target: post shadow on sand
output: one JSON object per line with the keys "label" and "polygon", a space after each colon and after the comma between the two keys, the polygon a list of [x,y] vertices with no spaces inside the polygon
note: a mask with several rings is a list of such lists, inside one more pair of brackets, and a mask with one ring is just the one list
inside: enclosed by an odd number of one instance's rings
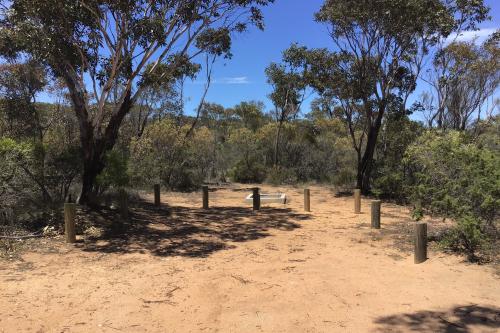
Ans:
{"label": "post shadow on sand", "polygon": [[131,210],[128,221],[120,221],[118,216],[110,212],[101,211],[104,218],[113,221],[104,231],[101,237],[89,238],[77,245],[85,251],[92,251],[108,253],[149,253],[159,256],[205,257],[217,251],[234,247],[227,243],[234,242],[245,242],[270,236],[271,229],[290,231],[300,227],[299,222],[309,219],[310,215],[294,213],[291,209],[275,208],[266,207],[257,213],[253,212],[252,208],[242,207],[213,207],[207,210],[184,207],[171,207],[159,209],[149,202],[138,202]]}
{"label": "post shadow on sand", "polygon": [[465,305],[463,306],[457,306],[447,311],[421,311],[413,313],[405,313],[381,317],[375,320],[375,323],[379,325],[378,332],[399,332],[403,331],[426,332],[461,333],[465,333],[472,332],[472,328],[477,331],[492,332],[500,330],[500,308],[492,306],[491,307],[475,305]]}

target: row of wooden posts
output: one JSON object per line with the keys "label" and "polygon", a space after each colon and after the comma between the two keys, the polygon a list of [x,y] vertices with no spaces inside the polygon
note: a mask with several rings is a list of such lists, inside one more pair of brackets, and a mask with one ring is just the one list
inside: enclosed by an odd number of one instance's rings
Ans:
{"label": "row of wooden posts", "polygon": [[[419,222],[415,224],[414,235],[414,262],[417,264],[421,263],[427,260],[427,223]],[[371,203],[371,227],[375,229],[380,229],[381,201],[379,200],[373,200]],[[354,208],[356,215],[361,213],[361,189],[354,189]]]}
{"label": "row of wooden posts", "polygon": [[[414,262],[417,264],[424,262],[427,258],[427,223],[418,222],[415,226],[415,237]],[[66,241],[73,244],[76,240],[75,222],[76,210],[76,204],[72,203],[65,203],[64,209],[65,223],[65,229]],[[373,200],[371,203],[371,228],[376,229],[381,229],[380,217],[381,215],[381,200]],[[121,216],[125,218],[128,216],[128,198],[126,193],[119,195],[119,204]],[[361,213],[361,191],[358,189],[354,189],[354,211],[357,215]],[[202,186],[202,205],[203,209],[209,209],[209,186]],[[257,187],[252,189],[253,193],[253,210],[260,210],[260,189]],[[154,184],[154,205],[159,208],[161,204],[160,193],[160,184]],[[310,189],[304,189],[304,209],[307,213],[311,211],[310,200]]]}

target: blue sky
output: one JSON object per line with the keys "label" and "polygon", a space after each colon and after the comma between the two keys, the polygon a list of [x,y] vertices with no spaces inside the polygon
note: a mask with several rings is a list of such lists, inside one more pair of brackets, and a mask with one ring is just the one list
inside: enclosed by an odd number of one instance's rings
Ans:
{"label": "blue sky", "polygon": [[[314,22],[313,17],[323,2],[322,0],[276,0],[275,4],[263,9],[267,29],[263,31],[254,29],[234,37],[232,52],[234,56],[229,60],[219,60],[214,67],[212,76],[213,82],[207,96],[207,101],[217,103],[227,107],[233,106],[242,101],[258,100],[265,103],[268,111],[273,107],[267,96],[270,92],[270,88],[266,81],[264,70],[272,62],[280,62],[282,51],[289,47],[294,42],[310,47],[332,47],[325,26]],[[203,87],[199,80],[195,82],[188,82],[185,87],[186,105],[186,113],[191,114],[199,102]],[[486,4],[491,7],[492,20],[481,24],[481,30],[476,34],[483,35],[500,27],[500,0],[485,0]],[[413,96],[413,101],[427,87],[421,82]],[[304,106],[302,111],[307,112],[309,108],[309,100]],[[472,37],[468,35],[463,38]]]}

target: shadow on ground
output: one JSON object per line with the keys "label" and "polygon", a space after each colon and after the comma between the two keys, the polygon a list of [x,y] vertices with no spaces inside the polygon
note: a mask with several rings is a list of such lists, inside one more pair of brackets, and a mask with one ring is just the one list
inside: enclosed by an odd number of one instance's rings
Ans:
{"label": "shadow on ground", "polygon": [[375,320],[376,324],[380,325],[378,332],[405,332],[409,331],[422,332],[464,333],[472,332],[473,329],[479,332],[497,332],[500,327],[500,308],[474,305],[468,305],[464,306],[457,306],[448,311],[421,311],[413,313],[398,314],[379,318]]}
{"label": "shadow on ground", "polygon": [[234,247],[230,242],[245,242],[270,236],[271,229],[290,231],[301,227],[298,222],[310,219],[308,215],[294,213],[291,209],[269,208],[264,208],[255,214],[251,208],[231,207],[219,207],[206,210],[183,207],[162,208],[158,209],[151,204],[142,202],[131,209],[131,213],[127,221],[117,221],[110,211],[102,211],[103,218],[115,221],[107,226],[100,237],[87,237],[79,246],[85,251],[97,251],[107,253],[150,253],[154,255],[163,256],[205,257],[217,251]]}
{"label": "shadow on ground", "polygon": [[[370,211],[366,217],[362,219],[360,223],[356,224],[355,228],[359,230],[365,230],[370,237],[374,241],[381,239],[387,239],[391,241],[394,248],[406,254],[411,254],[414,250],[415,227],[416,221],[403,212],[398,212],[398,208],[384,207],[381,214],[381,229],[371,229]],[[427,233],[429,246],[433,246],[436,242],[440,241],[449,229],[450,225],[442,220],[434,219],[426,222],[428,226]],[[386,219],[392,219],[391,223],[385,223]]]}
{"label": "shadow on ground", "polygon": [[[370,213],[368,212],[364,215],[358,215],[359,222],[351,225],[351,228],[355,229],[356,231],[354,239],[359,242],[377,241],[384,239],[392,242],[392,248],[406,254],[412,253],[414,249],[413,241],[414,237],[414,229],[415,221],[408,217],[388,213],[387,211],[383,211],[381,217],[381,229],[372,229]],[[385,219],[390,217],[395,218],[397,222],[385,223]]]}

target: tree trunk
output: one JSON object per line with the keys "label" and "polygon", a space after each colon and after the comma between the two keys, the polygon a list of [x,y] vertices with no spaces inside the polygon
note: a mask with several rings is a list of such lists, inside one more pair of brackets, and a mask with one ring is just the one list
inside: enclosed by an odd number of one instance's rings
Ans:
{"label": "tree trunk", "polygon": [[[58,73],[64,80],[68,89],[70,98],[78,121],[80,138],[83,160],[82,188],[78,201],[79,204],[89,205],[93,204],[92,200],[97,189],[95,183],[97,176],[101,173],[105,166],[104,160],[106,153],[112,150],[118,137],[120,127],[123,120],[132,107],[133,103],[130,87],[126,92],[120,104],[115,105],[108,119],[107,125],[103,128],[93,122],[92,116],[87,108],[87,92],[82,82],[72,66],[66,61],[61,61],[55,65]],[[98,110],[96,114],[103,117],[104,110]],[[111,106],[105,103],[102,107],[111,109]]]}
{"label": "tree trunk", "polygon": [[375,151],[383,117],[385,110],[385,104],[383,104],[379,107],[379,111],[375,123],[370,126],[367,136],[367,140],[365,150],[362,157],[361,161],[358,160],[357,181],[357,188],[361,189],[363,195],[369,194],[371,187],[370,180],[371,182],[371,174],[373,167],[373,159]]}
{"label": "tree trunk", "polygon": [[97,191],[95,182],[98,175],[102,172],[105,167],[105,158],[107,153],[112,150],[117,140],[121,124],[125,116],[130,110],[132,106],[131,95],[130,90],[126,95],[123,102],[118,109],[112,116],[103,134],[99,137],[95,138],[93,130],[85,132],[89,135],[80,135],[81,142],[83,150],[84,161],[84,165],[82,177],[82,188],[78,202],[82,204],[90,205],[94,204],[93,199]]}
{"label": "tree trunk", "polygon": [[357,168],[356,185],[356,189],[362,189],[363,185],[363,178],[364,180],[362,169],[362,164],[361,159],[358,158]]}
{"label": "tree trunk", "polygon": [[373,158],[375,149],[377,142],[378,130],[375,126],[371,126],[368,134],[366,146],[362,159],[358,166],[357,181],[357,188],[361,189],[363,195],[367,195],[370,191],[371,188],[370,183],[370,179],[373,163]]}
{"label": "tree trunk", "polygon": [[281,121],[279,121],[276,136],[274,147],[274,155],[273,166],[276,167],[278,166],[279,158],[279,141],[281,133],[282,126],[283,122]]}
{"label": "tree trunk", "polygon": [[[82,186],[80,195],[78,201],[79,204],[91,205],[95,204],[94,199],[97,193],[97,188],[95,187],[95,183],[97,176],[101,173],[104,168],[104,163],[103,161],[104,157],[100,158],[96,156],[92,158],[84,160],[84,165],[82,177]],[[84,154],[84,156],[88,154]]]}

